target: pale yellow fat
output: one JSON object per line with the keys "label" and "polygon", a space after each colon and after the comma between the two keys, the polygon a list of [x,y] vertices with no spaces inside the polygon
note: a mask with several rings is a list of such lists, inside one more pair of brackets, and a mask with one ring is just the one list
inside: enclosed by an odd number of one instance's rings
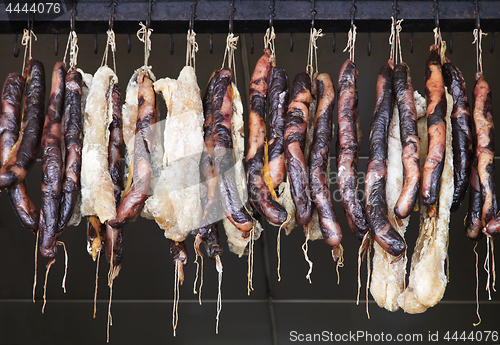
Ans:
{"label": "pale yellow fat", "polygon": [[86,101],[84,127],[84,137],[82,155],[81,183],[82,205],[81,210],[83,215],[97,215],[102,223],[115,218],[116,216],[116,208],[113,190],[113,184],[108,169],[108,157],[109,125],[112,120],[112,106],[111,98],[113,85],[119,81],[116,75],[108,66],[103,66],[98,69],[94,76]]}
{"label": "pale yellow fat", "polygon": [[192,67],[184,67],[177,80],[167,78],[158,80],[154,83],[155,91],[161,93],[166,103],[168,112],[164,138],[163,170],[154,189],[154,193],[145,203],[146,211],[153,215],[157,223],[165,232],[166,237],[179,242],[184,240],[192,231],[198,228],[201,215],[199,165],[200,157],[203,150],[203,111],[200,90],[197,83],[196,76]]}
{"label": "pale yellow fat", "polygon": [[408,313],[421,313],[438,303],[444,295],[447,282],[445,271],[445,261],[447,257],[448,238],[450,215],[450,208],[452,203],[454,182],[453,169],[452,137],[451,124],[452,97],[447,93],[446,136],[446,150],[444,167],[441,179],[441,185],[438,210],[437,215],[433,218],[428,217],[426,207],[421,207],[421,222],[420,231],[412,258],[412,262],[408,287],[398,300],[399,305]]}

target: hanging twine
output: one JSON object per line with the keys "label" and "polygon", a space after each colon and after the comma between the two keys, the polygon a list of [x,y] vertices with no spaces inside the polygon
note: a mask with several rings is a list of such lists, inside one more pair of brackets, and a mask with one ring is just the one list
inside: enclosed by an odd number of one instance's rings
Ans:
{"label": "hanging twine", "polygon": [[227,67],[231,68],[233,71],[234,78],[236,84],[236,73],[235,62],[234,53],[237,48],[238,38],[240,37],[234,35],[233,33],[229,33],[226,40],[226,46],[223,61],[221,69],[225,67],[226,59],[227,57]]}
{"label": "hanging twine", "polygon": [[104,52],[103,59],[101,65],[101,67],[105,65],[107,66],[108,65],[107,60],[108,62],[108,52],[109,48],[111,49],[112,53],[113,61],[113,65],[115,73],[116,73],[116,68],[115,53],[116,49],[115,34],[113,30],[112,29],[107,31],[107,39],[106,48]]}
{"label": "hanging twine", "polygon": [[346,47],[343,51],[344,52],[348,51],[350,55],[350,60],[354,62],[355,45],[356,39],[356,29],[357,29],[356,25],[353,24],[348,33],[348,39]]}
{"label": "hanging twine", "polygon": [[26,47],[25,48],[23,63],[23,73],[25,68],[26,62],[26,57],[28,54],[28,60],[32,58],[32,39],[34,38],[35,42],[38,39],[32,30],[24,29],[23,34],[22,41],[22,45]]}
{"label": "hanging twine", "polygon": [[141,22],[139,23],[141,27],[138,31],[137,33],[137,37],[140,41],[144,43],[144,65],[147,69],[148,67],[148,60],[150,55],[151,49],[151,34],[153,30],[154,29],[148,28]]}
{"label": "hanging twine", "polygon": [[[315,28],[311,28],[310,33],[309,45],[307,65],[305,70],[309,73],[311,78],[313,78],[314,72],[314,71],[318,71],[317,56],[317,44],[316,42],[318,38],[324,36],[321,29],[317,30]],[[313,62],[314,64],[315,70],[313,67]]]}
{"label": "hanging twine", "polygon": [[392,23],[391,27],[391,31],[389,39],[389,43],[391,46],[391,50],[390,57],[394,64],[400,63],[403,61],[402,58],[401,46],[400,37],[400,33],[402,30],[401,22],[402,24],[403,19],[395,21],[394,17],[391,17]]}
{"label": "hanging twine", "polygon": [[77,35],[75,31],[71,31],[68,37],[68,41],[67,43],[63,61],[66,65],[66,59],[68,51],[69,50],[70,51],[69,64],[70,68],[76,67],[77,63],[78,51],[79,51]]}
{"label": "hanging twine", "polygon": [[477,28],[473,30],[473,33],[474,41],[471,43],[476,45],[476,55],[477,67],[477,71],[483,72],[482,63],[482,36],[486,36],[487,34],[488,33],[483,33],[481,29],[478,30]]}
{"label": "hanging twine", "polygon": [[271,50],[271,55],[270,60],[272,64],[273,67],[276,66],[275,45],[275,39],[276,37],[273,25],[272,27],[267,29],[264,38],[264,48],[267,48]]}
{"label": "hanging twine", "polygon": [[186,66],[191,66],[194,70],[195,68],[195,56],[197,51],[198,53],[198,45],[196,41],[196,34],[193,30],[189,29],[187,35],[187,40],[186,61]]}

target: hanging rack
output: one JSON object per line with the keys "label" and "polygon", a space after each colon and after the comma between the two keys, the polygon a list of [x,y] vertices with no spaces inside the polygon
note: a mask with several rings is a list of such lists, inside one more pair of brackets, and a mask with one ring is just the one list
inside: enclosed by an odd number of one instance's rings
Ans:
{"label": "hanging rack", "polygon": [[[437,19],[442,31],[469,32],[475,27],[474,3],[469,1],[439,1],[439,18],[435,17],[426,4],[433,4],[432,0],[422,0],[418,1],[398,0],[399,17],[405,18],[405,32],[431,32]],[[309,32],[311,21],[311,0],[277,0],[274,7],[272,22],[277,33],[290,32]],[[185,33],[185,26],[180,24],[189,23],[191,12],[189,8],[191,1],[178,0],[156,2],[154,20],[150,19],[149,25],[154,25],[156,33]],[[269,0],[239,0],[237,18],[233,14],[234,22],[231,29],[238,33],[262,32],[268,27],[270,18],[269,7]],[[350,24],[350,11],[352,0],[336,0],[332,1],[318,0],[315,7],[317,12],[314,19],[314,25],[322,28],[324,32],[348,31]],[[392,1],[388,0],[369,1],[359,0],[357,4],[356,23],[358,32],[387,32],[388,22],[387,13],[391,13]],[[204,0],[197,3],[197,33],[227,33],[227,12],[219,10],[228,3],[221,0]],[[79,33],[102,33],[107,30],[109,17],[108,2],[101,2],[93,0],[79,0],[78,21],[82,23]],[[127,0],[120,3],[120,16],[115,18],[114,30],[117,34],[129,32],[131,25],[135,25],[144,19],[138,8],[144,8],[145,0]],[[70,19],[72,11],[61,4],[61,14],[54,18],[47,18],[42,14],[37,14],[37,33],[67,33],[69,29],[67,23]],[[489,10],[481,14],[481,26],[484,32],[500,31],[500,1],[484,0],[481,5]],[[26,16],[14,16],[4,11],[0,11],[0,30],[4,33],[21,33],[25,26]],[[151,6],[152,0],[145,3]]]}

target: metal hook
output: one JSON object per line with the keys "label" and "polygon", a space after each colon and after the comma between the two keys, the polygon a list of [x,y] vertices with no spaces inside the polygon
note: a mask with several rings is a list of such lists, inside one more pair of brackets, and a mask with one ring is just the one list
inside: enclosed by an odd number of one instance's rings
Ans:
{"label": "metal hook", "polygon": [[315,0],[311,0],[311,28],[313,28],[314,30],[315,24],[315,17],[317,13],[317,12],[315,8]]}
{"label": "metal hook", "polygon": [[438,0],[434,0],[435,19],[435,27],[438,28],[439,28],[439,5]]}
{"label": "metal hook", "polygon": [[233,33],[233,22],[235,9],[234,0],[230,0],[229,5],[229,29],[228,27],[229,33]]}
{"label": "metal hook", "polygon": [[75,30],[76,14],[76,0],[74,0],[73,5],[73,7],[71,11],[70,26],[70,30],[73,31],[77,31]]}
{"label": "metal hook", "polygon": [[253,54],[254,52],[254,40],[253,33],[250,33],[250,54]]}
{"label": "metal hook", "polygon": [[55,44],[54,48],[54,52],[56,56],[58,55],[59,45],[58,38],[58,34],[56,34],[58,33],[54,34],[54,44]]}
{"label": "metal hook", "polygon": [[479,32],[480,28],[480,19],[479,4],[479,0],[475,0],[475,8],[476,24],[476,28]]}
{"label": "metal hook", "polygon": [[336,51],[336,33],[334,32],[333,31],[332,47],[333,47],[332,50],[334,54]]}
{"label": "metal hook", "polygon": [[19,56],[20,50],[17,46],[18,34],[16,34],[14,40],[13,55],[17,58]]}
{"label": "metal hook", "polygon": [[394,21],[397,22],[398,9],[397,4],[397,0],[393,0],[393,4],[392,8],[393,12]]}
{"label": "metal hook", "polygon": [[293,52],[294,44],[294,42],[293,33],[290,33],[290,52]]}
{"label": "metal hook", "polygon": [[453,35],[451,31],[449,33],[449,38],[448,42],[447,49],[451,55],[453,52]]}
{"label": "metal hook", "polygon": [[94,34],[94,54],[97,54],[98,50],[98,46],[97,39],[98,34],[96,34],[98,33]]}
{"label": "metal hook", "polygon": [[494,52],[495,40],[495,32],[491,32],[490,47],[490,53],[493,53]]}
{"label": "metal hook", "polygon": [[210,33],[209,38],[209,50],[210,54],[213,54],[213,35],[214,34]]}
{"label": "metal hook", "polygon": [[368,37],[367,53],[368,56],[371,56],[372,47],[371,32],[368,32],[367,35],[368,35],[367,39]]}
{"label": "metal hook", "polygon": [[114,22],[116,15],[116,8],[117,4],[116,0],[112,0],[110,5],[112,9],[110,14],[108,23],[109,27],[109,30],[113,30]]}
{"label": "metal hook", "polygon": [[194,21],[196,18],[196,12],[197,0],[192,0],[191,5],[191,14],[189,22],[189,30],[192,31],[194,30]]}
{"label": "metal hook", "polygon": [[149,0],[148,3],[147,13],[146,22],[146,30],[148,30],[151,26],[152,8],[153,5],[152,0]]}
{"label": "metal hook", "polygon": [[169,49],[170,55],[173,55],[174,53],[174,46],[173,35],[174,34],[170,33],[170,45]]}
{"label": "metal hook", "polygon": [[131,35],[132,34],[128,33],[127,42],[127,52],[130,53],[131,51]]}
{"label": "metal hook", "polygon": [[352,28],[354,24],[354,22],[355,14],[357,10],[357,7],[355,3],[355,0],[353,0],[352,3],[350,10],[350,14],[351,20],[350,24]]}
{"label": "metal hook", "polygon": [[275,0],[270,0],[269,11],[270,9],[269,18],[269,27],[270,29],[273,25],[273,23],[275,15]]}
{"label": "metal hook", "polygon": [[413,53],[413,34],[415,33],[411,32],[410,33],[410,53]]}

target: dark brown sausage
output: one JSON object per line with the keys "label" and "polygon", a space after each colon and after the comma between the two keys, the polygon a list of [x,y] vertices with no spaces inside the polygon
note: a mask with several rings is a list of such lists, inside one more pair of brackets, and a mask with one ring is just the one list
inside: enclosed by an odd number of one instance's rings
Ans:
{"label": "dark brown sausage", "polygon": [[388,131],[389,125],[393,112],[393,75],[392,60],[388,64],[382,67],[379,74],[377,82],[377,101],[370,128],[369,147],[369,158],[365,185],[366,207],[367,216],[373,238],[385,251],[394,256],[399,257],[406,251],[406,245],[403,238],[394,228],[388,218],[387,212],[386,189],[387,169],[388,147]]}
{"label": "dark brown sausage", "polygon": [[288,107],[285,119],[285,152],[286,168],[290,183],[292,197],[296,208],[296,220],[297,224],[304,226],[308,224],[312,217],[312,211],[310,195],[310,190],[307,171],[304,154],[309,107],[311,100],[311,79],[308,73],[304,72],[298,74],[294,79],[290,97],[290,103]]}
{"label": "dark brown sausage", "polygon": [[[123,144],[122,102],[121,91],[118,85],[115,84],[112,93],[112,121],[109,126],[110,135],[108,149],[108,167],[114,187],[114,193],[116,206],[120,204],[121,196],[123,188],[123,183],[121,163]],[[111,248],[114,248],[113,259],[113,266],[120,266],[122,255],[122,229],[116,229],[110,226],[106,226],[105,245],[108,262],[111,260]]]}
{"label": "dark brown sausage", "polygon": [[213,157],[214,173],[218,178],[219,192],[220,194],[222,207],[226,216],[236,228],[246,234],[253,228],[252,218],[248,213],[245,206],[240,199],[238,189],[235,182],[234,159],[232,151],[233,147],[231,132],[232,104],[232,88],[231,84],[232,72],[229,68],[223,68],[218,76],[214,89],[212,100],[211,109],[213,116],[213,126],[212,126],[214,146],[214,153]]}
{"label": "dark brown sausage", "polygon": [[347,59],[341,68],[338,83],[338,124],[337,147],[337,158],[338,184],[341,198],[348,222],[353,232],[359,240],[363,240],[364,235],[368,232],[369,227],[363,205],[359,198],[357,191],[358,187],[357,175],[358,163],[359,141],[359,123],[358,102],[356,82],[358,73],[354,64],[350,59]]}
{"label": "dark brown sausage", "polygon": [[447,107],[440,57],[437,44],[431,47],[431,52],[426,64],[426,70],[425,79],[426,81],[425,92],[427,107],[428,149],[428,153],[425,161],[423,170],[422,189],[423,204],[428,207],[434,206],[439,198],[440,186],[440,180],[444,166],[446,145],[446,127],[445,118]]}
{"label": "dark brown sausage", "polygon": [[133,175],[133,182],[131,187],[127,194],[123,196],[120,204],[117,209],[117,215],[115,219],[108,222],[108,225],[116,229],[121,229],[129,222],[134,220],[144,203],[149,191],[151,174],[150,158],[154,135],[153,125],[157,122],[157,115],[155,103],[155,93],[153,87],[153,81],[148,77],[146,73],[141,73],[138,78],[139,89],[138,96],[138,113],[135,138],[134,140]]}
{"label": "dark brown sausage", "polygon": [[396,216],[402,219],[407,218],[412,211],[415,204],[420,183],[420,147],[417,128],[417,113],[414,101],[414,93],[409,68],[404,62],[396,65],[394,69],[394,91],[399,113],[400,125],[400,135],[402,147],[403,177],[403,187],[399,198],[394,208],[394,212]]}
{"label": "dark brown sausage", "polygon": [[[474,156],[471,167],[468,210],[466,222],[466,236],[470,239],[474,241],[480,240],[483,236],[483,232],[482,231],[483,227],[481,219],[482,203],[483,205],[478,173],[477,172],[477,160]],[[492,224],[490,222],[488,225]]]}
{"label": "dark brown sausage", "polygon": [[81,113],[82,79],[82,75],[74,67],[66,74],[65,88],[63,124],[63,128],[65,147],[65,162],[64,179],[62,185],[62,192],[59,215],[58,230],[60,233],[64,230],[72,215],[80,192],[80,178],[82,157],[81,156],[83,133]]}
{"label": "dark brown sausage", "polygon": [[[0,123],[0,162],[3,166],[7,161],[11,152],[19,137],[19,127],[21,112],[22,99],[25,83],[25,78],[21,75],[17,73],[12,73],[7,78],[4,84],[2,93]],[[8,195],[12,206],[18,218],[23,226],[32,231],[35,235],[38,229],[39,214],[28,193],[25,180],[7,189]]]}
{"label": "dark brown sausage", "polygon": [[485,227],[495,216],[498,211],[498,207],[495,192],[495,173],[494,156],[495,152],[494,133],[494,124],[492,114],[492,97],[490,87],[481,72],[476,72],[476,83],[474,89],[474,105],[473,116],[475,132],[477,140],[476,145],[477,171],[481,188],[480,187],[483,205],[482,206],[481,217],[482,225],[492,237],[499,233],[493,229],[493,225]]}
{"label": "dark brown sausage", "polygon": [[266,128],[265,115],[266,103],[271,67],[270,57],[271,53],[270,49],[265,49],[264,54],[257,63],[250,82],[250,108],[248,125],[249,127],[249,136],[247,153],[245,161],[245,165],[249,195],[252,206],[271,223],[280,225],[287,219],[287,212],[272,196],[265,179],[271,177],[266,175],[264,171],[266,143]]}
{"label": "dark brown sausage", "polygon": [[314,202],[318,211],[319,223],[322,234],[325,241],[334,248],[339,246],[342,238],[342,233],[336,215],[331,198],[328,181],[327,170],[330,157],[329,155],[332,137],[332,125],[333,109],[335,105],[335,89],[332,80],[328,74],[324,73],[317,76],[314,82],[316,83],[316,95],[318,102],[314,122],[314,135],[309,160],[309,177],[312,201]]}
{"label": "dark brown sausage", "polygon": [[453,202],[451,208],[452,212],[459,209],[465,196],[469,183],[469,177],[471,173],[471,164],[474,153],[473,151],[471,118],[467,93],[464,79],[460,70],[449,61],[443,65],[443,72],[444,78],[447,88],[453,99],[453,108],[451,116],[453,153],[454,169],[454,188]]}
{"label": "dark brown sausage", "polygon": [[64,101],[66,71],[63,62],[57,62],[54,67],[52,75],[52,84],[49,103],[46,113],[41,145],[42,149],[42,185],[41,190],[42,200],[40,212],[39,230],[40,232],[40,246],[41,254],[46,258],[50,260],[55,258],[56,251],[55,246],[58,239],[62,233],[58,230],[59,208],[61,199],[62,179],[61,125]]}
{"label": "dark brown sausage", "polygon": [[285,116],[287,109],[289,94],[289,85],[288,76],[284,69],[277,67],[273,67],[270,74],[268,104],[268,121],[269,125],[268,142],[268,151],[269,171],[271,179],[273,183],[273,188],[277,188],[284,179],[286,170],[285,164],[284,145]]}
{"label": "dark brown sausage", "polygon": [[23,113],[22,126],[18,141],[10,155],[9,159],[0,170],[0,188],[8,188],[23,181],[36,160],[40,147],[40,143],[44,119],[45,78],[44,68],[42,63],[34,59],[30,59],[28,63]]}

